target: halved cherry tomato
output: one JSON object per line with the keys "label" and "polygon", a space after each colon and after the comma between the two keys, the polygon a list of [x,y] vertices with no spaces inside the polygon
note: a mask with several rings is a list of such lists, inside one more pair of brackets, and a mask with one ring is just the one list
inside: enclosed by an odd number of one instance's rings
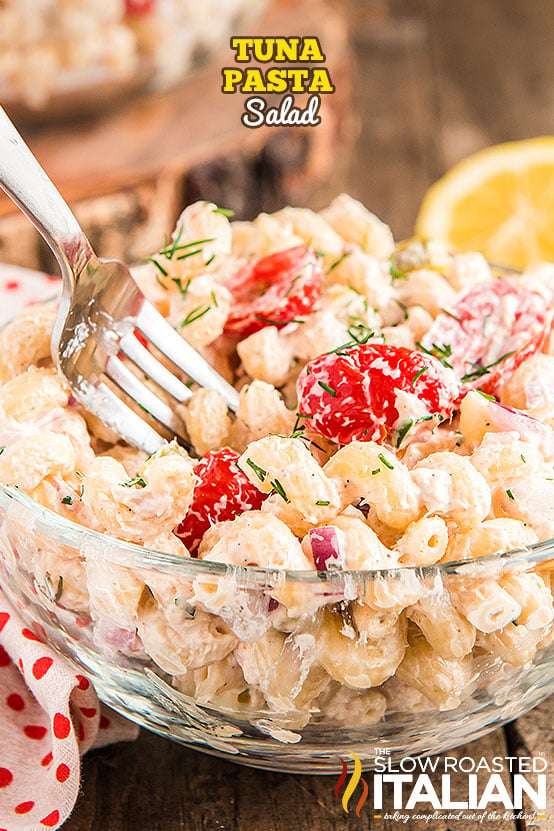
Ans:
{"label": "halved cherry tomato", "polygon": [[459,390],[454,374],[432,357],[407,348],[376,344],[363,344],[344,348],[315,358],[304,367],[297,381],[299,415],[308,416],[311,429],[340,445],[356,440],[381,442],[396,432],[406,431],[419,422],[429,421],[435,416],[444,419],[450,416]]}
{"label": "halved cherry tomato", "polygon": [[540,295],[502,279],[479,284],[460,294],[455,302],[435,319],[434,323],[422,339],[421,346],[443,361],[444,365],[451,366],[463,385],[465,391],[477,387],[497,395],[511,373],[528,357],[541,347],[550,329],[552,316],[545,307],[545,302]]}
{"label": "halved cherry tomato", "polygon": [[299,246],[275,253],[257,260],[253,259],[246,263],[226,284],[232,295],[231,309],[225,327],[225,332],[243,337],[270,325],[283,326],[301,316],[311,312],[321,293],[322,281],[322,267],[314,249],[306,246]]}
{"label": "halved cherry tomato", "polygon": [[259,491],[235,464],[240,455],[228,447],[219,450],[208,452],[200,461],[194,470],[198,480],[193,492],[192,503],[185,517],[175,530],[175,534],[181,539],[191,553],[195,552],[205,531],[214,523],[234,519],[236,515],[248,510],[258,510],[267,495]]}

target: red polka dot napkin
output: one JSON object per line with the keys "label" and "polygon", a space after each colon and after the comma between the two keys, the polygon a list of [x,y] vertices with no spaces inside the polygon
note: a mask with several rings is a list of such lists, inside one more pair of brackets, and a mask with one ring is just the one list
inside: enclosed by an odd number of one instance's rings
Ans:
{"label": "red polka dot napkin", "polygon": [[80,781],[80,756],[89,749],[114,742],[137,738],[138,727],[102,705],[87,677],[76,673],[32,631],[26,627],[0,590],[0,831],[42,831],[59,828],[71,813],[77,797]]}

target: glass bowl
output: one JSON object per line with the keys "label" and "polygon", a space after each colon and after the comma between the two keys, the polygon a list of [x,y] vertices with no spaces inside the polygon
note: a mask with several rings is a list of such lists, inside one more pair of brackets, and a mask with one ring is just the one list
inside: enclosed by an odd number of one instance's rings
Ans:
{"label": "glass bowl", "polygon": [[0,486],[0,583],[33,631],[47,639],[77,670],[91,677],[102,700],[135,722],[189,746],[250,766],[299,773],[335,773],[341,769],[340,758],[355,752],[368,769],[380,751],[389,750],[393,758],[437,753],[477,738],[530,709],[554,691],[554,658],[551,581],[554,577],[554,540],[524,549],[462,562],[362,572],[297,572],[226,565],[153,551],[108,537],[70,522],[11,488]]}

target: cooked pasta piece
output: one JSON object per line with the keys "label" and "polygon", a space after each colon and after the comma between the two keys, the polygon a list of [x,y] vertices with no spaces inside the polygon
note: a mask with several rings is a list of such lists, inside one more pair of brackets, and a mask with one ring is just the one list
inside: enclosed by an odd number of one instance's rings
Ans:
{"label": "cooked pasta piece", "polygon": [[188,670],[197,669],[223,659],[233,651],[238,641],[225,623],[217,617],[198,610],[188,618],[175,625],[169,624],[164,610],[151,595],[146,594],[138,610],[138,631],[144,647],[147,652],[162,670],[172,675],[182,675]]}
{"label": "cooked pasta piece", "polygon": [[178,676],[173,679],[174,686],[185,694],[193,698],[200,704],[205,704],[215,707],[242,713],[262,708],[264,704],[264,698],[261,692],[252,684],[248,684],[234,655],[231,654],[221,660],[188,672],[184,675]]}
{"label": "cooked pasta piece", "polygon": [[492,656],[496,657],[509,664],[518,667],[524,666],[533,659],[542,640],[549,630],[534,630],[524,625],[519,625],[515,621],[509,623],[506,627],[491,633],[479,633],[476,640],[476,646]]}
{"label": "cooked pasta piece", "polygon": [[235,447],[240,446],[242,451],[249,442],[265,437],[272,433],[287,436],[294,431],[296,416],[293,411],[288,410],[279,392],[271,384],[256,380],[242,388],[239,398],[239,405],[233,432],[233,443]]}
{"label": "cooked pasta piece", "polygon": [[403,565],[428,565],[439,561],[444,555],[448,542],[448,529],[444,519],[438,516],[426,516],[410,524],[402,536],[393,547],[398,554],[399,560]]}
{"label": "cooked pasta piece", "polygon": [[400,616],[391,612],[376,611],[365,605],[355,605],[350,614],[344,615],[338,611],[326,612],[320,629],[317,635],[317,657],[332,678],[350,688],[359,689],[377,686],[393,675],[403,658],[406,647],[406,621]]}
{"label": "cooked pasta piece", "polygon": [[337,681],[331,681],[316,700],[315,704],[324,715],[325,720],[348,726],[354,724],[362,726],[367,726],[375,724],[381,721],[387,708],[387,698],[378,689],[356,690],[341,686]]}
{"label": "cooked pasta piece", "polygon": [[460,613],[446,588],[440,584],[433,592],[422,598],[407,611],[407,617],[416,624],[423,633],[426,639],[438,656],[447,660],[461,659],[470,654],[475,643],[476,631],[474,625]]}
{"label": "cooked pasta piece", "polygon": [[83,499],[105,531],[120,538],[136,542],[142,542],[153,535],[154,522],[159,533],[172,530],[184,516],[190,503],[195,480],[192,463],[187,454],[175,445],[170,445],[167,450],[160,451],[148,459],[134,479],[129,480],[123,465],[113,459],[105,457],[97,457],[83,477]]}
{"label": "cooked pasta piece", "polygon": [[494,577],[483,574],[482,576],[470,577],[463,575],[451,576],[448,585],[448,590],[453,602],[469,622],[473,624],[480,632],[488,633],[497,631],[518,618],[522,610],[518,600],[506,591],[495,581]]}
{"label": "cooked pasta piece", "polygon": [[0,332],[0,381],[4,382],[20,374],[30,367],[39,363],[50,357],[50,344],[52,331],[56,313],[56,307],[50,304],[41,304],[19,315],[15,320],[8,323]]}
{"label": "cooked pasta piece", "polygon": [[521,608],[521,612],[515,622],[519,625],[524,625],[530,630],[542,630],[551,626],[554,619],[554,614],[552,594],[549,588],[538,574],[526,571],[520,568],[506,570],[500,580],[500,586],[517,601]]}
{"label": "cooked pasta piece", "polygon": [[18,440],[5,449],[0,456],[0,482],[27,490],[33,490],[47,477],[57,474],[64,476],[68,476],[76,470],[77,453],[73,443],[67,435],[45,431],[41,433]]}
{"label": "cooked pasta piece", "polygon": [[373,214],[368,211],[360,202],[345,194],[341,194],[325,209],[319,213],[333,229],[345,240],[360,246],[364,251],[381,259],[386,259],[392,253],[394,242],[389,228]]}
{"label": "cooked pasta piece", "polygon": [[47,413],[54,408],[64,408],[69,402],[69,388],[61,380],[54,370],[48,369],[41,369],[31,366],[25,372],[10,379],[0,389],[0,405],[7,416],[18,421],[32,421]]}
{"label": "cooked pasta piece", "polygon": [[470,528],[486,518],[491,508],[491,494],[487,482],[466,457],[453,453],[444,451],[431,454],[416,464],[410,473],[414,482],[419,488],[422,502],[429,512],[435,513],[447,520],[454,521],[461,528]]}
{"label": "cooked pasta piece", "polygon": [[371,504],[382,522],[396,529],[405,530],[409,524],[419,518],[422,511],[418,487],[411,478],[408,470],[392,451],[374,442],[363,442],[355,441],[341,448],[324,467],[326,476],[340,479],[344,482],[348,500],[362,499]]}
{"label": "cooked pasta piece", "polygon": [[454,660],[446,659],[438,655],[424,637],[415,635],[411,638],[402,662],[397,671],[397,677],[423,694],[432,705],[440,710],[449,710],[454,709],[470,696],[477,681],[477,675],[472,666],[471,656]]}
{"label": "cooked pasta piece", "polygon": [[522,521],[508,518],[497,518],[491,520],[487,520],[471,529],[453,534],[450,538],[444,560],[449,561],[470,559],[508,551],[519,548],[524,548],[536,542],[538,538],[535,532],[526,524]]}
{"label": "cooked pasta piece", "polygon": [[228,442],[231,429],[231,421],[226,403],[221,394],[214,390],[203,388],[194,391],[192,397],[183,409],[183,417],[189,437],[197,453],[201,456],[211,450],[219,449],[225,446]]}
{"label": "cooked pasta piece", "polygon": [[239,644],[234,653],[248,683],[260,689],[272,710],[283,711],[308,709],[329,682],[330,678],[318,662],[316,644],[314,636],[308,633],[286,635],[276,631],[269,631],[259,640]]}
{"label": "cooked pasta piece", "polygon": [[344,246],[344,240],[322,216],[310,210],[302,208],[285,207],[270,216],[281,224],[292,227],[294,234],[307,244],[312,246],[323,255],[324,266],[328,267],[341,256]]}
{"label": "cooked pasta piece", "polygon": [[408,307],[414,307],[416,303],[424,308],[434,318],[455,299],[455,292],[449,285],[445,278],[436,271],[428,268],[422,268],[410,271],[403,280],[399,281],[398,290],[398,299]]}
{"label": "cooked pasta piece", "polygon": [[346,502],[339,485],[326,475],[300,438],[284,438],[277,436],[268,436],[249,444],[237,463],[239,467],[259,490],[265,493],[275,492],[284,503],[299,511],[307,522],[317,524],[337,515]]}

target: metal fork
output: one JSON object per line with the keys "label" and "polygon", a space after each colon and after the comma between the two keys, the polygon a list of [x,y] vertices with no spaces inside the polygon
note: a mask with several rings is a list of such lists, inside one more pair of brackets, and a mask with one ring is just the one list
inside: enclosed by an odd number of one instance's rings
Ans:
{"label": "metal fork", "polygon": [[238,393],[173,328],[145,298],[125,265],[117,260],[98,259],[72,212],[31,152],[4,111],[0,107],[0,185],[37,228],[55,255],[61,269],[63,288],[51,341],[52,359],[82,405],[132,445],[151,453],[164,445],[165,439],[124,401],[127,395],[172,434],[188,445],[186,430],[170,405],[143,383],[129,367],[129,363],[148,377],[175,402],[182,402],[191,397],[191,390],[152,354],[137,337],[137,331],[173,364],[200,385],[220,392],[230,409],[235,411],[238,405]]}

